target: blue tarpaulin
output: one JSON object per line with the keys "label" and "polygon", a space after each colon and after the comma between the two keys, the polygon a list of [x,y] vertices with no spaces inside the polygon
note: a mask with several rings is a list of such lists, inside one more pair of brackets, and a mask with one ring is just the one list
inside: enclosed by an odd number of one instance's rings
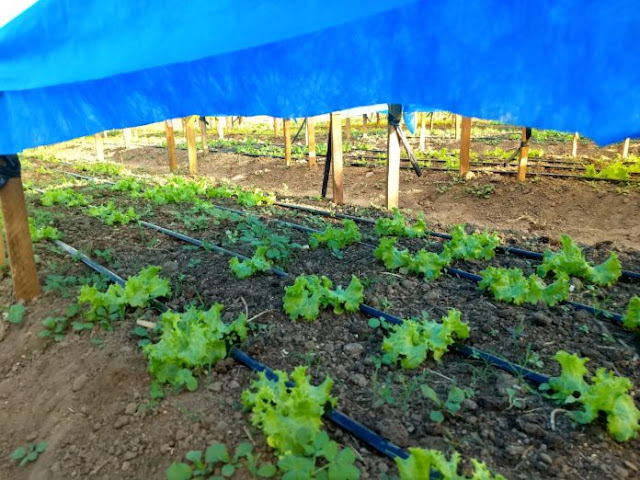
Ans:
{"label": "blue tarpaulin", "polygon": [[640,135],[640,11],[635,1],[535,0],[448,0],[339,0],[285,2],[252,0],[131,0],[124,2],[88,0],[41,0],[0,29],[0,153],[11,153],[100,131],[144,124],[187,115],[271,115],[281,117],[302,117],[364,105],[392,103],[448,110],[464,115],[535,127],[579,132],[603,144]]}

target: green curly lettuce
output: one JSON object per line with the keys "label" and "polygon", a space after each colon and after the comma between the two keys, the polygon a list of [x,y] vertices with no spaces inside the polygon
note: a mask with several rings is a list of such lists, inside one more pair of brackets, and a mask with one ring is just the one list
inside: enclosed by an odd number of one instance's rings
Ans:
{"label": "green curly lettuce", "polygon": [[418,219],[412,226],[407,225],[406,218],[398,209],[393,209],[393,218],[381,218],[377,219],[374,230],[375,234],[381,236],[405,237],[414,238],[421,238],[425,236],[427,231],[424,215],[420,212]]}
{"label": "green curly lettuce", "polygon": [[251,277],[260,272],[266,272],[272,269],[273,265],[266,256],[269,248],[268,246],[259,246],[256,250],[253,256],[249,259],[240,261],[237,257],[232,257],[229,262],[230,269],[237,278],[243,279]]}
{"label": "green curly lettuce", "polygon": [[542,279],[536,275],[526,277],[520,268],[500,268],[491,266],[480,272],[481,279],[477,286],[482,290],[489,290],[497,300],[520,305],[524,303],[536,304],[542,302],[551,307],[569,298],[569,278],[565,275],[559,276],[555,282],[546,285]]}
{"label": "green curly lettuce", "polygon": [[354,220],[343,220],[343,228],[336,228],[329,225],[322,233],[314,233],[309,236],[309,244],[311,248],[315,249],[324,244],[339,258],[343,258],[341,251],[347,246],[358,243],[361,240],[362,236]]}
{"label": "green curly lettuce", "polygon": [[486,232],[482,233],[467,234],[464,229],[464,225],[456,225],[451,232],[452,239],[444,243],[445,249],[454,260],[464,259],[465,260],[487,260],[492,259],[495,255],[495,250],[500,244],[500,239],[496,233],[490,234]]}
{"label": "green curly lettuce", "polygon": [[628,329],[633,330],[640,328],[640,296],[633,296],[629,302],[627,310],[623,317],[623,326]]}
{"label": "green curly lettuce", "polygon": [[470,459],[474,469],[471,477],[464,475],[459,475],[458,470],[461,459],[459,452],[454,452],[448,461],[443,452],[431,449],[415,448],[409,448],[409,457],[405,459],[398,457],[396,459],[400,480],[430,480],[432,474],[439,474],[440,477],[447,480],[463,480],[467,479],[476,480],[507,480],[501,475],[492,473],[484,462],[480,462],[475,459]]}
{"label": "green curly lettuce", "polygon": [[293,285],[285,288],[285,294],[283,298],[284,310],[291,319],[295,320],[299,317],[309,321],[317,319],[321,308],[333,307],[334,313],[341,314],[345,311],[354,312],[358,310],[364,299],[362,282],[353,274],[346,290],[339,286],[333,291],[331,280],[324,276],[320,277],[303,275],[297,277]]}

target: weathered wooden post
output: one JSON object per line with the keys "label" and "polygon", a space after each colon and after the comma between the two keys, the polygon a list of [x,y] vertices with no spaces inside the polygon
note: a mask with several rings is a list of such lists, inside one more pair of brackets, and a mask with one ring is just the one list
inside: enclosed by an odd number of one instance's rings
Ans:
{"label": "weathered wooden post", "polygon": [[97,133],[94,135],[95,143],[96,157],[98,162],[103,162],[105,158],[104,155],[104,146],[103,142],[104,142],[103,136],[101,133]]}
{"label": "weathered wooden post", "polygon": [[186,130],[186,136],[188,156],[189,166],[189,173],[194,176],[197,172],[198,166],[197,153],[196,138],[196,134],[195,129],[198,116],[193,115],[184,118]]}
{"label": "weathered wooden post", "polygon": [[630,139],[628,136],[623,143],[622,154],[622,158],[625,159],[628,157],[629,148],[630,144]]}
{"label": "weathered wooden post", "polygon": [[129,149],[132,147],[131,143],[132,137],[132,133],[131,128],[124,128],[123,131],[123,135],[124,139],[125,149]]}
{"label": "weathered wooden post", "polygon": [[402,106],[397,104],[392,104],[388,106],[388,127],[387,162],[387,171],[386,200],[386,209],[398,208],[399,188],[400,156],[400,144],[396,129],[400,124],[400,120],[402,115]]}
{"label": "weathered wooden post", "polygon": [[309,168],[316,168],[316,148],[315,125],[315,121],[314,117],[308,117],[307,120],[308,142],[308,164]]}
{"label": "weathered wooden post", "polygon": [[203,161],[206,160],[208,154],[207,133],[207,122],[205,116],[200,116],[199,118],[201,131],[202,151],[202,157]]}
{"label": "weathered wooden post", "polygon": [[520,150],[520,156],[517,173],[517,177],[518,181],[525,181],[526,177],[526,173],[528,160],[529,140],[531,137],[531,127],[523,127],[522,132],[522,138]]}
{"label": "weathered wooden post", "polygon": [[572,157],[575,158],[577,157],[577,152],[579,136],[578,132],[575,132],[574,135],[573,139],[572,152]]}
{"label": "weathered wooden post", "polygon": [[333,203],[338,204],[344,203],[343,178],[343,158],[342,143],[341,120],[341,115],[338,113],[333,113],[330,115],[331,145],[332,167],[333,191]]}
{"label": "weathered wooden post", "polygon": [[420,133],[419,148],[421,152],[424,152],[425,148],[426,126],[426,113],[422,112],[420,116],[421,125],[420,129]]}
{"label": "weathered wooden post", "polygon": [[470,170],[470,154],[471,132],[471,125],[472,121],[470,117],[462,117],[461,124],[461,133],[460,156],[460,175],[463,179],[467,176]]}
{"label": "weathered wooden post", "polygon": [[31,239],[29,230],[28,217],[24,193],[21,178],[20,163],[17,155],[0,155],[0,200],[4,221],[15,296],[19,299],[30,300],[37,296],[40,292]]}
{"label": "weathered wooden post", "polygon": [[224,127],[222,117],[216,117],[217,127],[217,133],[219,141],[224,139]]}
{"label": "weathered wooden post", "polygon": [[283,128],[285,151],[285,166],[290,166],[291,160],[291,136],[290,119],[286,118],[287,119],[283,119]]}
{"label": "weathered wooden post", "polygon": [[168,152],[169,160],[169,168],[172,173],[176,173],[178,169],[177,159],[175,145],[175,139],[174,134],[173,123],[171,119],[165,120],[165,124],[166,140]]}

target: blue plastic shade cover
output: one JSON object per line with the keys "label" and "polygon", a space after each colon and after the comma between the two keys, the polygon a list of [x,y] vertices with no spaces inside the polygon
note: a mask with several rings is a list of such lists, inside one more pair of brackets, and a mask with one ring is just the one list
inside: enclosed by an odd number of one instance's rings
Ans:
{"label": "blue plastic shade cover", "polygon": [[640,135],[640,11],[634,1],[535,0],[420,1],[408,0],[297,1],[292,9],[290,2],[249,0],[242,2],[227,0],[159,0],[116,2],[89,0],[41,0],[0,30],[0,153],[14,153],[28,147],[52,143],[108,129],[130,127],[187,115],[271,115],[281,117],[303,117],[364,105],[387,103],[404,104],[407,111],[442,109],[465,115],[536,127],[579,132],[603,144]]}

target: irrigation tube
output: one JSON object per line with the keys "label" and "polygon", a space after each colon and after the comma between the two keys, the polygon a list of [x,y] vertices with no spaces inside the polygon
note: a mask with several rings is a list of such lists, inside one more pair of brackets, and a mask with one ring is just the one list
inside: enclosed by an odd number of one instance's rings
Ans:
{"label": "irrigation tube", "polygon": [[[304,211],[313,214],[327,217],[351,219],[357,222],[368,224],[376,224],[375,220],[363,217],[345,214],[288,203],[282,202],[275,202],[274,205],[290,209]],[[543,254],[541,253],[513,247],[507,247],[499,246],[495,249],[501,252],[538,260],[543,260]],[[622,270],[622,276],[634,279],[640,279],[640,272],[636,272],[627,270]],[[452,238],[450,235],[431,231],[428,231],[428,235],[449,240]]]}
{"label": "irrigation tube", "polygon": [[[326,418],[348,433],[353,435],[377,451],[392,459],[399,457],[405,459],[409,456],[406,451],[340,411],[332,408],[323,414]],[[58,240],[54,243],[61,248],[69,255],[80,260],[88,266],[118,284],[124,287],[125,279],[83,254],[73,247]],[[238,348],[234,347],[230,350],[231,357],[243,365],[256,372],[264,371],[270,380],[277,381],[278,377],[271,369]],[[161,304],[166,312],[169,308]]]}

